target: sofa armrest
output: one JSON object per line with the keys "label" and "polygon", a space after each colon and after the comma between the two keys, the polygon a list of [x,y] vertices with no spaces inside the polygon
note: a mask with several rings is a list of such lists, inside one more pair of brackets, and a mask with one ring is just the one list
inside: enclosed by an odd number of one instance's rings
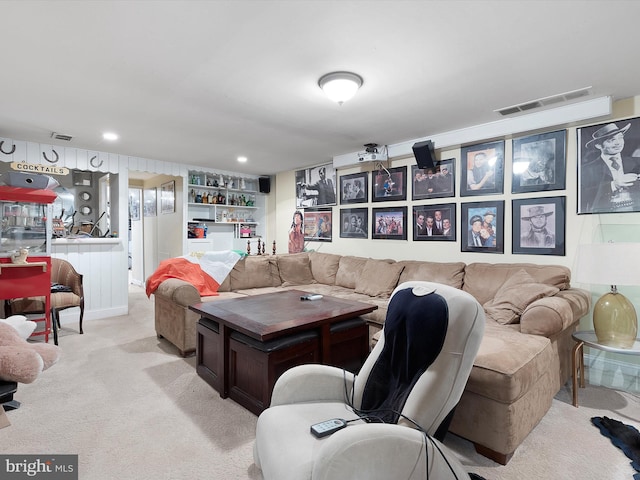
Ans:
{"label": "sofa armrest", "polygon": [[187,308],[191,305],[201,302],[201,297],[197,289],[190,282],[175,278],[169,278],[160,284],[153,295],[163,297],[167,300],[181,306]]}
{"label": "sofa armrest", "polygon": [[559,291],[555,296],[542,298],[531,303],[523,312],[520,319],[520,329],[522,333],[539,335],[549,337],[562,331],[571,326],[589,311],[590,303],[590,298],[587,291],[575,288]]}

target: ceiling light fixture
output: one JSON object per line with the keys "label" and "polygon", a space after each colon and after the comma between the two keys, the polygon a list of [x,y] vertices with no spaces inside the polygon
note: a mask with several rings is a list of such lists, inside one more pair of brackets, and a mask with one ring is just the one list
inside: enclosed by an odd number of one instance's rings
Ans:
{"label": "ceiling light fixture", "polygon": [[363,78],[356,74],[349,72],[332,72],[321,77],[318,82],[319,86],[331,100],[336,102],[340,105],[352,98],[363,84]]}
{"label": "ceiling light fixture", "polygon": [[247,157],[245,156],[239,156],[238,158],[237,156],[237,161],[241,163],[246,163],[247,161]]}
{"label": "ceiling light fixture", "polygon": [[119,138],[117,134],[109,132],[105,132],[103,135],[103,138],[104,140],[113,141],[117,140]]}

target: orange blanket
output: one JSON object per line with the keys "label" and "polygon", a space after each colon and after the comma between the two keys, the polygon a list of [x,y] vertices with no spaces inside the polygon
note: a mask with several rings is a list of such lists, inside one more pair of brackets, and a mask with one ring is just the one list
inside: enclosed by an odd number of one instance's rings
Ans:
{"label": "orange blanket", "polygon": [[146,293],[149,298],[163,281],[169,278],[178,278],[189,282],[198,290],[201,296],[207,296],[218,295],[219,283],[201,269],[200,265],[191,262],[183,258],[173,258],[162,261],[156,271],[147,279],[146,286]]}

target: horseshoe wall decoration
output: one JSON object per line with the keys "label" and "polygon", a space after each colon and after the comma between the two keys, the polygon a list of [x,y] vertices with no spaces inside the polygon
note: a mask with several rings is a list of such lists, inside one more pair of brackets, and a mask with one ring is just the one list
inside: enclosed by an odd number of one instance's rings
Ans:
{"label": "horseshoe wall decoration", "polygon": [[50,163],[57,163],[59,160],[59,156],[55,149],[52,149],[52,151],[55,157],[55,159],[51,160],[47,157],[46,152],[42,152],[44,159]]}
{"label": "horseshoe wall decoration", "polygon": [[7,152],[8,151],[4,151],[2,147],[3,147],[4,141],[0,141],[0,152],[1,152],[6,155],[10,155],[14,153],[16,149],[16,145],[15,144],[13,145],[11,150]]}
{"label": "horseshoe wall decoration", "polygon": [[99,164],[96,165],[94,162],[97,157],[98,156],[94,156],[90,159],[89,163],[95,168],[99,168],[103,163],[103,159]]}

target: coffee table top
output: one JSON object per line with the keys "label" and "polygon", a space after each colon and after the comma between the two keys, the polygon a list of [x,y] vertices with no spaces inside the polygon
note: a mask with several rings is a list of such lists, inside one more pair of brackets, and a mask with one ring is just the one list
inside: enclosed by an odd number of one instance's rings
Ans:
{"label": "coffee table top", "polygon": [[319,326],[357,317],[373,311],[378,308],[376,305],[324,295],[322,299],[310,301],[303,301],[299,298],[309,292],[298,290],[286,290],[279,292],[262,294],[224,300],[200,303],[189,306],[191,310],[201,315],[215,320],[251,337],[264,341],[298,331],[308,330]]}

